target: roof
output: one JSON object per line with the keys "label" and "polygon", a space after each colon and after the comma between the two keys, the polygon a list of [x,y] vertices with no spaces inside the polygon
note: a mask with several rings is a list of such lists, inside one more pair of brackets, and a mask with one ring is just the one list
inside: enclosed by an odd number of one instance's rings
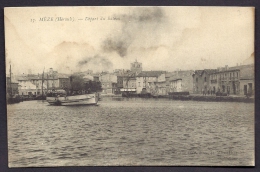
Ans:
{"label": "roof", "polygon": [[163,71],[143,71],[136,76],[138,77],[157,77],[161,75],[161,74],[165,74],[167,72]]}
{"label": "roof", "polygon": [[[239,71],[241,69],[228,69],[230,70],[219,71],[213,72],[217,74],[218,73],[223,73],[228,72]],[[213,74],[212,72],[211,74]]]}
{"label": "roof", "polygon": [[176,74],[176,72],[167,72],[165,76],[167,78],[168,78]]}
{"label": "roof", "polygon": [[201,75],[203,71],[204,70],[195,70],[193,74],[196,74]]}
{"label": "roof", "polygon": [[30,80],[26,77],[28,76],[18,76],[17,79],[19,81],[21,81]]}
{"label": "roof", "polygon": [[42,75],[35,75],[29,74],[31,75],[27,75],[27,78],[30,80],[37,80],[42,79]]}
{"label": "roof", "polygon": [[193,75],[197,75],[196,74],[201,76],[204,72],[208,74],[211,74],[217,72],[217,69],[206,69],[202,70],[195,70],[193,74]]}
{"label": "roof", "polygon": [[181,80],[181,79],[189,77],[192,78],[192,76],[194,73],[194,71],[190,70],[186,70],[182,71],[175,71],[175,73],[171,76],[170,76],[169,80],[172,81],[177,80]]}
{"label": "roof", "polygon": [[136,76],[136,72],[130,71],[129,71],[125,72],[125,73],[121,75],[116,75],[118,76],[127,77],[131,77],[129,78],[134,77]]}
{"label": "roof", "polygon": [[58,78],[69,78],[69,75],[67,74],[58,73]]}
{"label": "roof", "polygon": [[201,76],[204,72],[208,74],[216,73],[217,71],[217,69],[204,69],[201,74]]}

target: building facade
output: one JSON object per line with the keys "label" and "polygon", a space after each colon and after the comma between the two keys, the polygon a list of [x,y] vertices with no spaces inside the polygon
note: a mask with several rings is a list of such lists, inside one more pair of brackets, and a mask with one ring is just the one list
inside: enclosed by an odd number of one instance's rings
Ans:
{"label": "building facade", "polygon": [[8,96],[15,95],[19,95],[19,86],[17,81],[10,80],[10,76],[7,76],[6,79],[6,94],[7,92]]}
{"label": "building facade", "polygon": [[169,80],[170,80],[170,88],[169,92],[186,92],[193,93],[193,75],[194,71],[190,70],[186,71],[177,71],[171,76]]}
{"label": "building facade", "polygon": [[114,94],[118,91],[117,88],[117,76],[113,74],[107,73],[101,73],[100,77],[99,78],[99,79],[101,83],[102,89],[102,93],[105,94]]}
{"label": "building facade", "polygon": [[166,88],[166,81],[165,77],[166,73],[165,71],[143,71],[136,76],[136,93],[139,94],[141,93],[144,88],[148,93],[150,93],[156,95],[167,95]]}
{"label": "building facade", "polygon": [[240,81],[239,86],[240,84],[240,89],[239,91],[240,95],[253,95],[254,97],[255,91],[255,82],[254,69],[254,65],[252,64],[248,65],[246,65],[240,66],[240,74],[239,79]]}
{"label": "building facade", "polygon": [[218,70],[214,69],[205,69],[203,70],[195,70],[192,76],[193,78],[193,93],[196,94],[203,94],[203,92],[211,92],[210,81],[210,75]]}
{"label": "building facade", "polygon": [[218,71],[210,75],[210,85],[214,93],[218,92],[225,93],[229,95],[246,95],[251,94],[249,95],[254,95],[254,65],[252,64],[250,65],[243,65],[232,67],[230,67],[226,66],[222,68],[218,68]]}
{"label": "building facade", "polygon": [[217,92],[227,93],[229,96],[229,94],[238,95],[239,93],[240,88],[239,83],[240,70],[238,69],[230,69],[224,68],[226,69],[221,69],[218,71],[214,73],[210,74],[210,92],[211,90],[214,95]]}

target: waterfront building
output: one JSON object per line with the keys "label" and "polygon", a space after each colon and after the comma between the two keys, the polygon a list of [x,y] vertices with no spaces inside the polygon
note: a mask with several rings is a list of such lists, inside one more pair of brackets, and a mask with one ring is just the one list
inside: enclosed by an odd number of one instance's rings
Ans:
{"label": "waterfront building", "polygon": [[250,65],[243,65],[231,67],[230,68],[226,65],[225,67],[220,68],[219,67],[217,72],[210,74],[210,85],[214,94],[216,92],[218,91],[223,93],[227,93],[229,95],[241,95],[254,94],[254,68],[253,64],[248,64]]}
{"label": "waterfront building", "polygon": [[117,82],[120,82],[120,86],[122,86],[121,83],[123,79],[123,88],[120,88],[120,92],[125,92],[130,93],[128,92],[135,93],[136,93],[136,87],[137,89],[136,82],[136,76],[140,73],[142,72],[142,63],[138,62],[137,63],[137,59],[135,62],[131,63],[130,70],[124,70],[122,74],[118,77],[119,81]]}
{"label": "waterfront building", "polygon": [[171,77],[169,78],[170,86],[169,92],[187,92],[192,93],[193,91],[193,75],[194,71],[190,70],[186,70],[188,71],[175,71]]}
{"label": "waterfront building", "polygon": [[42,78],[38,77],[38,75],[34,75],[30,74],[28,75],[22,75],[17,77],[18,82],[19,86],[19,94],[24,97],[36,97],[38,95],[42,94],[42,90],[44,93],[45,94],[47,90],[47,86],[46,83],[43,83],[42,85]]}
{"label": "waterfront building", "polygon": [[230,94],[235,94],[233,95],[239,94],[239,82],[240,70],[237,68],[228,68],[227,64],[224,68],[217,68],[219,69],[215,72],[210,74],[210,87],[213,94],[217,93],[215,92],[220,92]]}
{"label": "waterfront building", "polygon": [[210,77],[209,79],[210,74],[211,74],[217,71],[216,69],[206,69],[202,70],[195,70],[192,76],[193,78],[193,93],[196,94],[201,94],[204,92],[202,91],[207,92],[209,92],[207,91],[211,92],[210,83]]}
{"label": "waterfront building", "polygon": [[123,81],[124,75],[117,75],[117,87],[119,90],[123,88]]}
{"label": "waterfront building", "polygon": [[126,80],[127,75],[130,71],[131,70],[123,69],[116,69],[113,71],[113,75],[114,73],[117,77],[117,91],[116,93],[118,94],[122,92],[120,90],[124,88],[124,83],[123,85],[124,78],[124,76]]}
{"label": "waterfront building", "polygon": [[240,66],[240,73],[239,77],[240,83],[240,89],[239,91],[240,95],[254,95],[255,93],[255,82],[254,69],[254,65],[252,64],[248,64],[250,65],[246,65]]}
{"label": "waterfront building", "polygon": [[44,75],[44,79],[46,80],[47,84],[47,89],[50,90],[59,88],[59,84],[58,71],[54,71],[53,68],[50,68],[46,75]]}
{"label": "waterfront building", "polygon": [[136,93],[139,94],[141,93],[143,89],[144,89],[149,93],[156,95],[167,95],[166,88],[166,81],[165,77],[166,73],[165,71],[143,71],[137,75],[136,78]]}
{"label": "waterfront building", "polygon": [[175,75],[176,72],[166,72],[165,77],[165,83],[166,89],[166,93],[169,93],[170,91],[170,78]]}
{"label": "waterfront building", "polygon": [[113,74],[109,73],[104,73],[104,72],[100,74],[99,80],[101,83],[102,89],[102,93],[105,94],[114,94],[118,91],[117,88],[117,76]]}
{"label": "waterfront building", "polygon": [[19,87],[19,94],[25,96],[31,97],[35,97],[42,94],[42,93],[45,94],[48,90],[57,89],[65,89],[69,88],[70,84],[69,76],[66,74],[61,74],[56,71],[53,71],[52,67],[48,72],[47,72],[43,74],[29,74],[25,75],[25,74],[17,76],[17,79]]}
{"label": "waterfront building", "polygon": [[102,83],[101,81],[102,90],[102,94],[115,94],[117,91],[116,83],[115,82],[107,81],[103,81]]}
{"label": "waterfront building", "polygon": [[136,93],[136,72],[128,71],[123,75],[123,88],[120,89],[120,92],[129,92]]}
{"label": "waterfront building", "polygon": [[19,88],[18,81],[12,79],[11,81],[10,79],[10,75],[6,77],[6,93],[9,95],[7,96],[11,95],[15,95],[19,94]]}

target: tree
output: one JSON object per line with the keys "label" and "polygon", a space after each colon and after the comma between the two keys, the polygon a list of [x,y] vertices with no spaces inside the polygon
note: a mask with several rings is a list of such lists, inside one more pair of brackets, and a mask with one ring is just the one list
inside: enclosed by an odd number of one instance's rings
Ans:
{"label": "tree", "polygon": [[83,90],[85,86],[83,76],[81,75],[74,74],[70,76],[70,81],[71,89],[72,91]]}
{"label": "tree", "polygon": [[97,81],[99,82],[93,81],[89,80],[91,81],[87,81],[85,84],[85,89],[91,92],[95,92],[102,91],[101,82]]}
{"label": "tree", "polygon": [[70,88],[71,92],[76,91],[80,91],[85,90],[89,93],[94,92],[102,91],[101,84],[98,80],[98,82],[89,80],[90,81],[85,81],[85,78],[84,80],[83,75],[75,74],[74,74],[70,76]]}

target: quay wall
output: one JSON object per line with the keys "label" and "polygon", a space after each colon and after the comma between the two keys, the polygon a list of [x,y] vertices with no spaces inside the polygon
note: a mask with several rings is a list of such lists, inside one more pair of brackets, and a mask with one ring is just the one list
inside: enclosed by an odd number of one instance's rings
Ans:
{"label": "quay wall", "polygon": [[255,99],[254,98],[242,97],[223,96],[213,96],[193,95],[189,95],[185,96],[183,95],[175,96],[177,95],[173,95],[169,96],[170,99],[179,100],[183,100],[200,101],[217,102],[239,102],[250,103],[254,103],[255,101]]}
{"label": "quay wall", "polygon": [[212,95],[212,96],[194,95],[173,95],[157,96],[153,96],[148,94],[146,95],[138,94],[134,94],[124,95],[122,94],[123,97],[135,97],[152,98],[167,98],[175,100],[190,101],[199,101],[216,102],[237,102],[254,103],[255,101],[255,99],[251,97],[242,97],[224,96],[218,96]]}

